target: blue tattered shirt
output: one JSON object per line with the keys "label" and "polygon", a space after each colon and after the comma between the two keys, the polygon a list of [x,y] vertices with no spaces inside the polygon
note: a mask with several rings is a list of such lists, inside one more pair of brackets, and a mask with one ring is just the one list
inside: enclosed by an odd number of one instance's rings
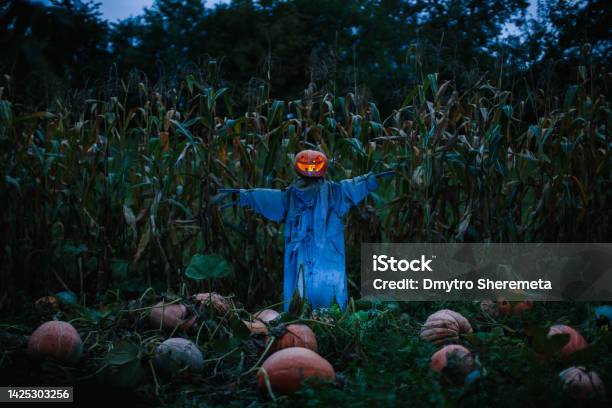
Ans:
{"label": "blue tattered shirt", "polygon": [[318,179],[308,182],[300,179],[284,190],[270,189],[240,189],[240,205],[249,207],[269,220],[285,223],[284,230],[285,249],[284,262],[284,310],[288,309],[291,298],[295,290],[315,308],[330,307],[335,300],[343,310],[348,300],[344,244],[344,227],[343,218],[352,206],[357,205],[366,198],[369,193],[377,188],[378,184],[375,174],[369,173],[362,176],[337,182]]}

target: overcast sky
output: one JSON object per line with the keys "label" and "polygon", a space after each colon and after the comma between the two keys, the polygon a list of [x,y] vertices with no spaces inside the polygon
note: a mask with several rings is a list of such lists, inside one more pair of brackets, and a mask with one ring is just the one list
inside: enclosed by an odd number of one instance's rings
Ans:
{"label": "overcast sky", "polygon": [[[141,14],[144,7],[150,7],[154,0],[96,0],[101,3],[100,10],[105,18],[111,21],[113,21]],[[530,0],[530,4],[528,12],[532,15],[535,14],[537,7],[537,0]],[[206,0],[206,5],[211,7],[218,3],[228,3],[230,0]],[[507,26],[504,31],[512,33],[516,30],[514,27]]]}
{"label": "overcast sky", "polygon": [[[101,3],[100,10],[105,18],[111,21],[126,18],[130,16],[135,16],[141,14],[144,7],[150,7],[154,0],[97,0],[97,2]],[[226,3],[230,0],[206,0],[206,5],[211,7],[218,3]]]}

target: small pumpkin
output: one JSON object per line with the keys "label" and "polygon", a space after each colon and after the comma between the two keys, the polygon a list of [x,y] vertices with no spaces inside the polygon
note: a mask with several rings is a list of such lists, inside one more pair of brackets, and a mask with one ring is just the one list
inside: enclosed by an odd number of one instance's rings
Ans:
{"label": "small pumpkin", "polygon": [[57,362],[61,364],[75,364],[79,359],[82,352],[82,343],[80,335],[77,331],[70,323],[62,321],[48,321],[39,326],[32,334],[29,339],[28,346],[28,353],[32,358],[39,359],[49,359]]}
{"label": "small pumpkin", "polygon": [[574,352],[582,349],[586,348],[588,344],[582,335],[576,330],[569,326],[565,325],[555,325],[550,327],[548,334],[548,337],[559,334],[567,333],[570,337],[568,343],[561,349],[561,353],[566,356],[568,356]]}
{"label": "small pumpkin", "polygon": [[430,367],[433,371],[444,373],[451,381],[456,383],[463,382],[467,375],[476,369],[476,364],[472,353],[466,348],[460,345],[452,344],[443,347],[432,355]]}
{"label": "small pumpkin", "polygon": [[493,315],[497,314],[497,307],[495,302],[494,302],[490,299],[485,299],[480,302],[480,308],[483,313],[489,315]]}
{"label": "small pumpkin", "polygon": [[206,307],[212,307],[216,313],[223,315],[227,313],[231,309],[231,305],[230,301],[223,296],[215,292],[211,292],[209,293],[200,293],[195,295],[195,301],[199,304]]}
{"label": "small pumpkin", "polygon": [[182,304],[177,303],[169,304],[163,302],[163,301],[158,303],[151,309],[149,318],[152,328],[161,329],[168,331],[173,331],[177,329],[183,330],[187,330],[193,326],[195,322],[195,318],[187,319],[187,308]]}
{"label": "small pumpkin", "polygon": [[421,339],[439,345],[451,343],[458,341],[460,334],[465,334],[474,332],[469,322],[464,316],[457,312],[447,309],[442,309],[430,315],[422,327],[420,333]]}
{"label": "small pumpkin", "polygon": [[202,354],[198,347],[191,341],[183,338],[169,338],[158,346],[153,361],[156,368],[165,374],[172,374],[186,367],[188,371],[197,372],[202,371],[204,364],[204,359]]}
{"label": "small pumpkin", "polygon": [[500,296],[496,301],[498,313],[502,316],[514,315],[518,315],[524,312],[533,308],[533,301],[527,301],[511,302]]}
{"label": "small pumpkin", "polygon": [[243,320],[244,324],[248,327],[251,333],[268,333],[268,329],[266,324],[280,316],[280,315],[277,311],[270,309],[265,309],[254,314],[254,321],[249,321]]}
{"label": "small pumpkin", "polygon": [[513,314],[517,315],[532,309],[533,307],[533,302],[531,301],[520,301],[513,305]]}
{"label": "small pumpkin", "polygon": [[35,307],[39,310],[43,311],[46,310],[58,310],[59,308],[59,303],[58,299],[54,296],[46,296],[39,298],[35,303]]}
{"label": "small pumpkin", "polygon": [[333,324],[335,320],[333,316],[324,309],[316,309],[312,311],[311,318],[313,320],[322,322],[328,324]]}
{"label": "small pumpkin", "polygon": [[299,347],[291,347],[279,351],[271,355],[262,365],[257,374],[258,385],[261,391],[267,391],[266,381],[266,377],[269,382],[272,389],[275,393],[286,395],[292,394],[300,388],[304,380],[314,380],[312,379],[332,381],[335,379],[335,372],[333,366],[325,359],[310,349]]}
{"label": "small pumpkin", "polygon": [[301,324],[293,324],[286,326],[285,331],[280,337],[276,339],[272,350],[279,350],[292,347],[301,347],[309,349],[317,353],[318,347],[316,337],[314,333],[307,325]]}
{"label": "small pumpkin", "polygon": [[598,374],[594,371],[588,371],[583,367],[569,367],[561,372],[559,376],[565,388],[572,389],[578,397],[586,397],[596,395],[601,397],[605,395],[604,385]]}

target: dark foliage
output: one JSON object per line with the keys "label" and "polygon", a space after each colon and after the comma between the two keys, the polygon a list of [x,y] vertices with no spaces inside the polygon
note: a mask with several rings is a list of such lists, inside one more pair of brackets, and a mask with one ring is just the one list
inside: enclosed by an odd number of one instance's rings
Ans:
{"label": "dark foliage", "polygon": [[[31,106],[47,106],[67,89],[107,88],[107,78],[136,69],[152,82],[163,80],[175,83],[180,76],[216,66],[208,79],[218,84],[230,85],[240,98],[240,103],[248,108],[253,94],[262,93],[270,98],[287,99],[300,94],[304,84],[313,83],[321,90],[333,93],[360,92],[371,95],[385,111],[397,106],[407,91],[423,79],[421,72],[438,72],[442,80],[450,79],[461,89],[467,89],[483,75],[514,84],[514,92],[525,91],[524,83],[516,79],[524,77],[550,92],[563,83],[567,73],[566,66],[581,63],[609,64],[611,44],[607,1],[588,1],[575,6],[566,2],[540,2],[537,17],[527,14],[528,0],[383,1],[365,0],[342,2],[321,0],[263,1],[237,0],[206,9],[200,0],[157,0],[143,15],[110,24],[102,20],[94,3],[74,0],[54,0],[49,4],[22,0],[6,2],[0,9],[0,41],[4,52],[0,58],[2,72],[11,76],[11,89],[19,100]],[[510,23],[513,28],[509,36],[501,36]]]}

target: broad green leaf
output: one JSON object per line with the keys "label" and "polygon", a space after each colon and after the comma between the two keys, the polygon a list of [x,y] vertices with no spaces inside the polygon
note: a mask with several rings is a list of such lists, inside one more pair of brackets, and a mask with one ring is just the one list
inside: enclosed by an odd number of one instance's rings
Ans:
{"label": "broad green leaf", "polygon": [[190,263],[185,272],[185,275],[190,278],[195,280],[214,279],[223,278],[231,276],[232,274],[230,266],[224,258],[215,254],[206,255],[196,254],[192,258]]}
{"label": "broad green leaf", "polygon": [[129,363],[140,358],[140,350],[137,345],[127,341],[123,341],[118,343],[114,348],[107,353],[104,359],[106,364],[111,365],[121,365]]}

